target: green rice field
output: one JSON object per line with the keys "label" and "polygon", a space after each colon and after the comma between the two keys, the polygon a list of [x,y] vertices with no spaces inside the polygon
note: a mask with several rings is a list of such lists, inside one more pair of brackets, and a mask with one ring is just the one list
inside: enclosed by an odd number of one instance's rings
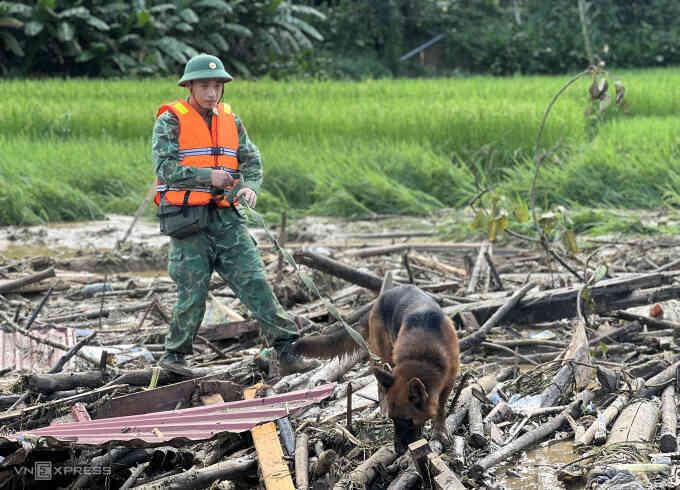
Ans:
{"label": "green rice field", "polygon": [[[285,209],[295,217],[309,213],[336,216],[368,215],[372,213],[426,213],[442,207],[463,208],[477,193],[475,175],[498,192],[527,200],[534,173],[533,157],[539,126],[550,100],[572,75],[543,77],[427,79],[350,82],[321,82],[234,81],[226,87],[225,96],[262,152],[266,179],[257,208],[273,217]],[[134,214],[154,178],[150,155],[150,138],[156,109],[163,103],[186,95],[173,79],[153,80],[58,80],[0,81],[3,98],[0,109],[0,225],[91,219],[110,213]],[[543,162],[537,184],[536,204],[544,208],[555,204],[598,207],[651,208],[677,204],[680,194],[680,70],[657,69],[616,73],[626,86],[630,115],[619,114],[599,124],[596,134],[589,130],[584,111],[588,104],[589,78],[577,81],[558,99],[547,120],[541,148],[560,147]]]}

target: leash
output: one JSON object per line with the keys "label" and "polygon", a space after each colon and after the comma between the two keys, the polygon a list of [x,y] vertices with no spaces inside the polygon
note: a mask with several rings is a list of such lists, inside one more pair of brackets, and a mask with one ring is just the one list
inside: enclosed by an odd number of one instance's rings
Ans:
{"label": "leash", "polygon": [[[374,353],[370,349],[361,334],[353,328],[344,320],[335,306],[329,299],[323,296],[309,275],[302,271],[291,255],[279,244],[278,240],[269,230],[260,214],[250,207],[246,200],[239,200],[238,204],[244,208],[247,215],[261,227],[278,252],[281,253],[287,263],[292,266],[297,275],[301,280],[307,289],[319,298],[327,309],[330,315],[343,326],[345,330],[350,336],[361,348],[367,352],[371,360],[376,363],[382,365],[383,361]],[[239,216],[243,216],[235,202],[236,195],[242,187],[240,179],[228,193],[225,198],[232,206]]]}

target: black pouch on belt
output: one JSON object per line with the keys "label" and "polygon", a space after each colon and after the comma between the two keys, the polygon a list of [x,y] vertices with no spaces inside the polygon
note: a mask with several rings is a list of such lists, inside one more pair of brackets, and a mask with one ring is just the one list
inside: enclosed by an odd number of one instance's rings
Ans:
{"label": "black pouch on belt", "polygon": [[186,204],[188,200],[188,191],[184,200],[184,204],[179,206],[171,204],[161,198],[158,215],[160,219],[160,233],[176,238],[184,238],[207,228],[209,219],[209,210],[207,206],[190,206]]}

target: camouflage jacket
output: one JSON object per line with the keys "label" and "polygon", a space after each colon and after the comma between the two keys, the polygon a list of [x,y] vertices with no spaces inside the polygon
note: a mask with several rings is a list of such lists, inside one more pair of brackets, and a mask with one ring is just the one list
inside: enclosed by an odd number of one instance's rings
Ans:
{"label": "camouflage jacket", "polygon": [[[152,140],[152,162],[155,174],[163,183],[176,186],[190,186],[200,184],[209,184],[212,170],[208,168],[196,168],[179,164],[179,119],[171,112],[166,110],[156,121],[153,129]],[[237,156],[244,185],[259,193],[262,182],[262,165],[260,152],[249,138],[242,121],[234,114],[238,135],[239,144]]]}

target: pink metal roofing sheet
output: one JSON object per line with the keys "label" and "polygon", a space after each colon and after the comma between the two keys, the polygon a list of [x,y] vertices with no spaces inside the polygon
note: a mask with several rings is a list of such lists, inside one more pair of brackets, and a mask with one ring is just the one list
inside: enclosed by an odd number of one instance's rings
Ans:
{"label": "pink metal roofing sheet", "polygon": [[257,425],[286,416],[308,405],[319,402],[332,394],[336,383],[328,383],[309,390],[302,390],[255,399],[220,403],[197,407],[167,411],[62,424],[6,435],[6,439],[13,441],[43,439],[39,445],[43,442],[48,446],[98,446],[105,443],[134,447],[161,445],[176,445],[192,441],[209,440],[223,432],[240,432],[248,430]]}
{"label": "pink metal roofing sheet", "polygon": [[[57,363],[66,352],[36,341],[14,331],[8,331],[0,330],[0,369],[14,366],[15,370],[24,370],[36,372],[45,372]],[[44,329],[32,328],[29,332],[37,337],[44,338],[71,348],[76,342],[75,330],[71,328],[54,328]]]}

